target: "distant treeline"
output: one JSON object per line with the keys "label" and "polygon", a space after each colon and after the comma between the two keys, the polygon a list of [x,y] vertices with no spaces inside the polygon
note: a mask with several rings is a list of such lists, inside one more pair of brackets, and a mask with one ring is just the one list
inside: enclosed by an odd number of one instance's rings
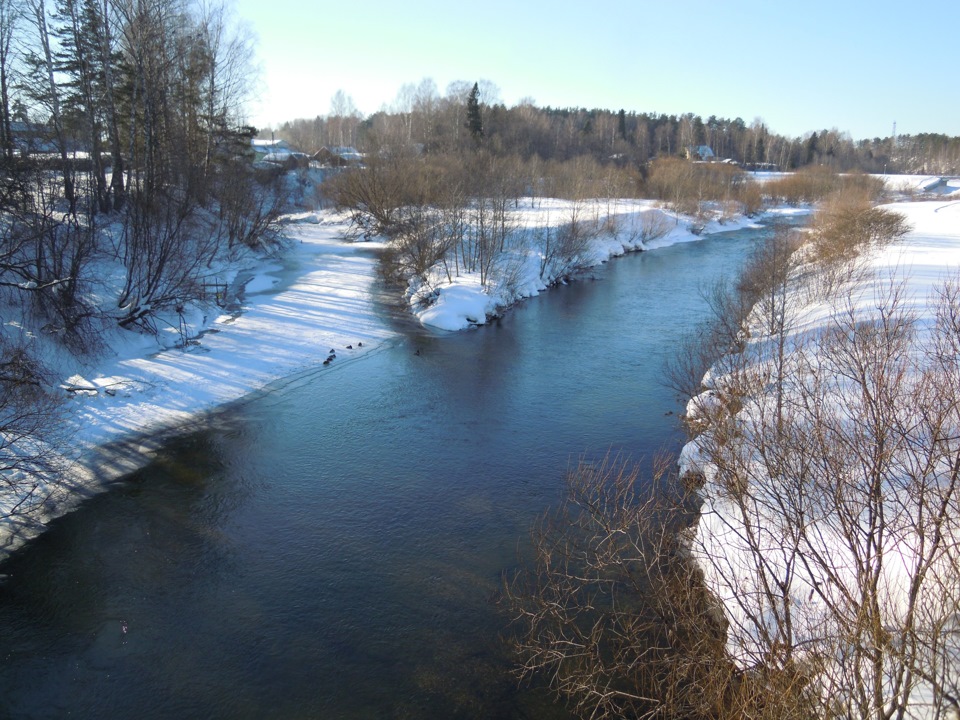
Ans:
{"label": "distant treeline", "polygon": [[[508,107],[499,102],[481,102],[484,146],[495,155],[560,161],[588,155],[603,163],[614,162],[642,165],[656,157],[688,155],[691,149],[708,146],[716,160],[731,160],[746,168],[798,169],[810,165],[823,165],[835,171],[960,174],[960,138],[931,133],[859,140],[837,130],[818,130],[795,138],[774,133],[762,122],[711,116],[705,119],[695,114],[672,115],[599,109],[538,107],[530,101]],[[335,96],[329,115],[284,122],[274,133],[299,148],[310,152],[324,146],[353,146],[360,150],[401,140],[423,148],[426,153],[447,153],[474,142],[466,126],[467,103],[471,85],[464,82],[452,83],[442,97],[429,79],[416,86],[404,86],[392,108],[362,118],[342,91]]]}

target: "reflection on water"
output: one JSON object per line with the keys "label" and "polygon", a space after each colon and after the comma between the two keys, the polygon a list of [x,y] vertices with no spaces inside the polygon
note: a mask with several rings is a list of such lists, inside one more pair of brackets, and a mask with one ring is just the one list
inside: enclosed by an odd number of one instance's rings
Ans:
{"label": "reflection on water", "polygon": [[706,312],[697,286],[736,269],[756,234],[743,232],[614,261],[600,272],[601,280],[577,283],[524,303],[491,327],[440,338],[396,319],[401,338],[358,361],[317,369],[227,414],[210,430],[178,439],[117,490],[93,499],[4,566],[10,577],[0,590],[0,713],[16,717],[249,718],[566,717],[544,692],[517,688],[500,636],[507,621],[494,604],[502,573],[515,566],[531,521],[560,495],[564,470],[581,454],[596,458],[612,451],[640,458],[681,440],[672,414],[681,408],[660,382],[660,371],[677,338],[696,324]]}

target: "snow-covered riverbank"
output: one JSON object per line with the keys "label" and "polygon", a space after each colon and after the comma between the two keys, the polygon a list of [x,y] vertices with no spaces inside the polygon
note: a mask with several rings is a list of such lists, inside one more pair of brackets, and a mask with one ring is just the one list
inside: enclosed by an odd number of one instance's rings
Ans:
{"label": "snow-covered riverbank", "polygon": [[40,530],[47,523],[102,486],[144,464],[152,448],[171,432],[183,429],[215,409],[235,401],[280,379],[320,365],[335,351],[338,363],[362,355],[394,335],[372,295],[376,276],[376,245],[343,243],[341,218],[327,216],[285,226],[290,242],[282,257],[262,261],[240,275],[248,277],[239,310],[227,314],[211,304],[208,316],[191,317],[192,327],[203,332],[183,347],[160,347],[170,342],[121,331],[106,339],[111,345],[84,368],[58,357],[55,361],[62,372],[61,442],[64,449],[59,464],[66,468],[59,481],[40,488],[18,514],[6,514],[22,498],[12,493],[0,496],[0,557]]}
{"label": "snow-covered riverbank", "polygon": [[[238,400],[281,379],[311,369],[323,369],[332,351],[336,356],[328,368],[371,351],[396,336],[375,297],[377,253],[382,246],[375,242],[345,243],[346,217],[326,212],[287,217],[284,230],[290,241],[281,256],[263,261],[239,275],[245,286],[240,311],[224,314],[215,306],[191,312],[190,327],[202,333],[184,346],[162,348],[155,339],[121,331],[108,338],[106,350],[85,366],[59,360],[50,364],[61,371],[65,478],[62,483],[41,487],[17,515],[7,514],[23,497],[12,493],[0,497],[0,557],[43,529],[51,519],[71,509],[86,496],[148,461],[150,451],[171,432],[183,431],[218,408]],[[515,247],[512,251],[518,269],[509,288],[483,288],[477,278],[468,275],[435,284],[433,301],[428,307],[413,300],[412,310],[425,325],[444,330],[462,329],[485,321],[490,315],[545,289],[555,278],[541,275],[536,249]],[[684,218],[676,219],[644,201],[602,202],[618,220],[591,240],[589,263],[596,264],[626,252],[697,240]],[[517,225],[536,228],[562,224],[569,215],[571,203],[545,200],[517,208]],[[704,233],[732,230],[755,221],[741,218],[708,224]],[[644,219],[658,221],[658,238],[645,242],[639,237]],[[164,334],[177,338],[175,320]]]}
{"label": "snow-covered riverbank", "polygon": [[694,545],[709,585],[724,606],[730,625],[728,648],[745,668],[786,658],[815,667],[813,689],[839,708],[858,706],[858,688],[874,687],[886,708],[904,707],[908,717],[937,717],[951,704],[940,683],[955,677],[958,648],[946,626],[955,627],[958,524],[956,482],[956,318],[945,312],[946,285],[960,283],[960,201],[897,202],[883,207],[902,214],[913,229],[899,241],[862,256],[855,273],[824,284],[823,277],[797,283],[787,292],[782,337],[767,335],[769,313],[752,324],[744,354],[722,359],[704,381],[709,389],[688,404],[688,415],[704,419],[705,432],[683,450],[682,466],[705,477],[703,512]]}
{"label": "snow-covered riverbank", "polygon": [[593,200],[576,203],[563,200],[538,199],[525,201],[511,212],[511,241],[490,269],[495,279],[483,285],[481,273],[460,271],[451,278],[448,265],[439,263],[429,271],[424,281],[415,283],[408,294],[412,310],[423,324],[442,330],[457,331],[483,322],[489,317],[525,298],[534,296],[551,286],[565,280],[569,258],[550,257],[544,246],[548,231],[555,235],[575,218],[589,239],[585,249],[577,254],[574,264],[581,267],[594,266],[628,252],[654,249],[681,242],[696,241],[700,235],[733,230],[755,224],[755,220],[741,216],[714,219],[697,227],[696,234],[690,230],[696,223],[690,218],[676,216],[659,208],[655,202],[642,200]]}

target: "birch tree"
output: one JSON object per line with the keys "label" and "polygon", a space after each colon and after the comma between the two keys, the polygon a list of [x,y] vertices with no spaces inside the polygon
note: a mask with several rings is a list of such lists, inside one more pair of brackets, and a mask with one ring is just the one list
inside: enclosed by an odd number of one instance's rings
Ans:
{"label": "birch tree", "polygon": [[13,88],[17,82],[17,53],[13,42],[23,18],[24,9],[21,0],[0,0],[0,152],[7,161],[13,160],[14,150],[14,141],[12,129],[11,98]]}

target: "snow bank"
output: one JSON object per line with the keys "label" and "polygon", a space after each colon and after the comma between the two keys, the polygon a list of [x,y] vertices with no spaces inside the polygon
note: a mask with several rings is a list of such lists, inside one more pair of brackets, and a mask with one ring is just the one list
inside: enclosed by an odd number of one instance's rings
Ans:
{"label": "snow bank", "polygon": [[[797,531],[782,524],[783,497],[791,498],[790,491],[780,492],[793,477],[781,468],[776,480],[767,475],[764,464],[747,449],[735,461],[743,463],[745,477],[760,478],[757,488],[744,497],[742,488],[722,487],[705,449],[712,443],[711,432],[731,432],[721,421],[685,447],[680,458],[682,472],[700,474],[706,479],[705,500],[695,542],[708,583],[725,606],[733,627],[740,629],[735,642],[731,634],[730,651],[747,666],[762,656],[770,635],[778,625],[776,601],[763,606],[771,585],[761,583],[760,566],[767,582],[773,577],[781,579],[790,594],[783,606],[793,612],[792,640],[799,649],[828,632],[829,607],[844,606],[838,595],[833,606],[826,588],[856,587],[853,558],[827,508],[804,530],[802,544],[789,546]],[[809,359],[818,357],[818,339],[833,326],[838,304],[859,320],[873,318],[892,287],[902,288],[905,309],[918,318],[906,356],[920,356],[920,349],[929,339],[936,315],[935,287],[960,276],[960,202],[905,202],[884,206],[904,215],[913,228],[902,240],[863,257],[863,270],[838,301],[796,288],[787,302],[792,314],[786,364],[795,363],[814,378],[825,370]],[[909,572],[919,564],[918,541],[907,529],[897,528],[879,540],[886,563],[880,582],[888,601],[882,610],[893,634],[908,601]],[[749,432],[774,414],[774,386],[758,384],[757,394],[739,399],[734,409],[742,419],[733,432]],[[720,416],[724,360],[712,370],[708,391],[690,401],[687,414],[694,420]],[[925,717],[931,689],[918,681],[908,717]],[[840,403],[846,380],[842,377],[816,380],[832,390],[823,402]],[[829,558],[835,575],[827,576],[816,562],[799,562],[796,554],[799,546],[801,556]],[[844,403],[838,415],[855,428],[863,418],[843,415],[858,404]],[[806,339],[807,364],[799,363],[793,340]],[[783,406],[805,407],[787,385]],[[747,357],[754,368],[767,362],[761,352]],[[763,490],[766,483],[777,483],[777,500]],[[920,379],[907,375],[898,382],[901,389]],[[896,504],[895,493],[908,491],[891,486],[885,491]],[[725,442],[719,437],[714,447],[722,448]],[[756,331],[751,342],[763,342]],[[893,681],[885,677],[889,693]]]}
{"label": "snow bank", "polygon": [[[304,216],[304,222],[286,224],[285,232],[292,242],[282,262],[267,260],[243,272],[246,287],[240,308],[226,315],[213,305],[193,309],[201,316],[189,319],[191,340],[177,348],[181,337],[176,328],[157,339],[119,330],[108,338],[110,346],[94,367],[76,367],[61,358],[52,363],[62,368],[63,378],[58,384],[64,395],[63,435],[68,438],[65,461],[73,466],[64,491],[46,501],[29,518],[16,515],[0,521],[0,551],[12,549],[101,484],[129,472],[147,459],[141,454],[160,442],[150,440],[152,435],[183,426],[214,409],[241,398],[277,380],[321,365],[333,348],[338,356],[329,369],[372,350],[395,335],[385,323],[372,298],[372,287],[376,280],[376,245],[343,243],[344,219],[329,214],[322,218]],[[21,498],[0,495],[0,514],[6,514]],[[44,501],[39,492],[29,502]]]}
{"label": "snow bank", "polygon": [[919,195],[934,196],[938,199],[951,197],[960,190],[960,180],[954,178],[937,175],[898,175],[875,175],[875,177],[882,179],[887,188],[894,193],[902,193],[910,196]]}

